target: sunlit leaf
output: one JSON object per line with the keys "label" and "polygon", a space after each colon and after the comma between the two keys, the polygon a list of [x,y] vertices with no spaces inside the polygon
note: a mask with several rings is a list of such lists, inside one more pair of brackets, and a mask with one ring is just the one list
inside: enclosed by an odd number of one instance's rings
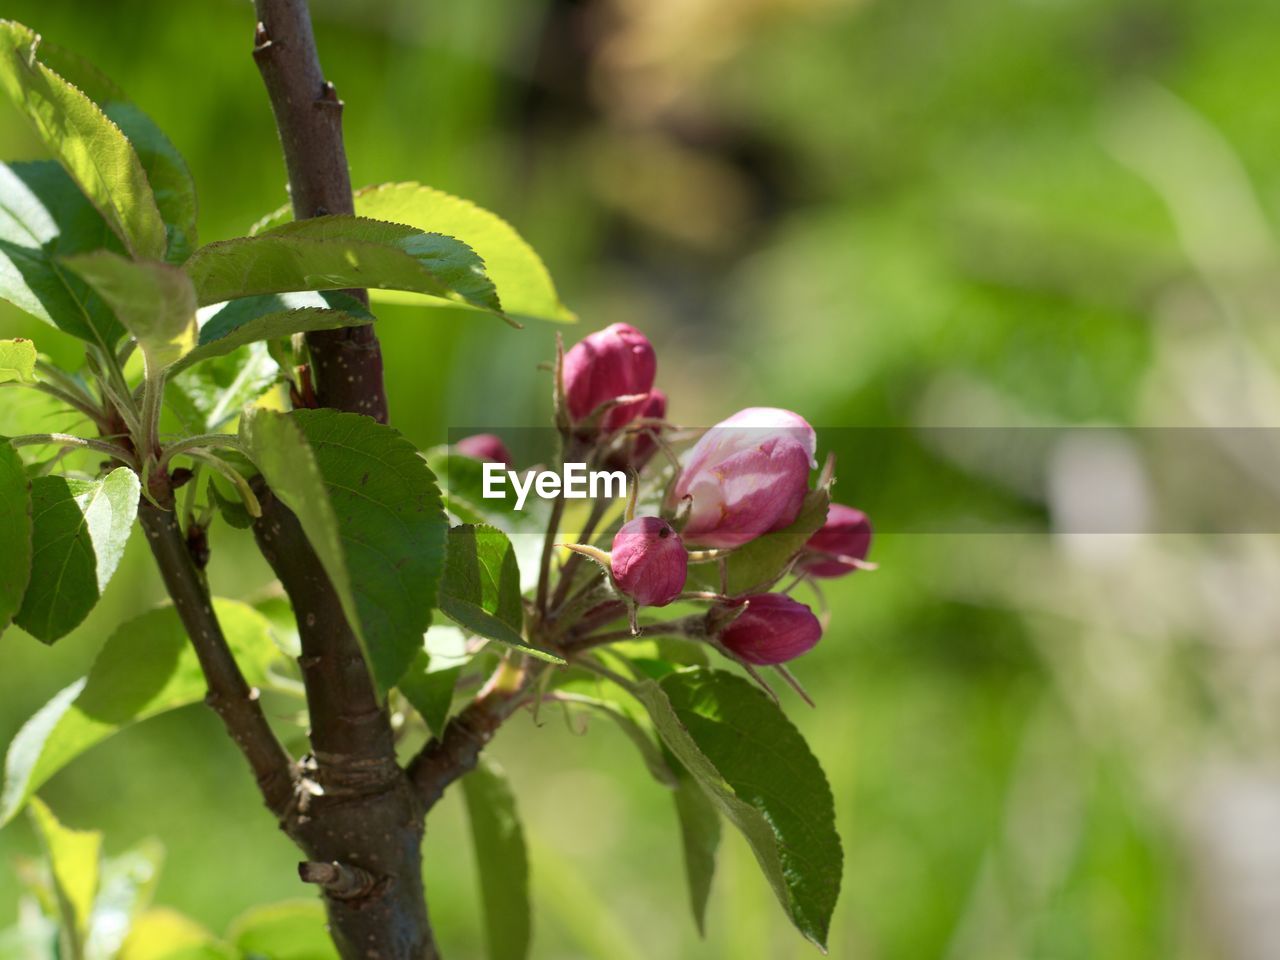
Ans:
{"label": "sunlit leaf", "polygon": [[153,908],[142,914],[133,924],[116,960],[240,960],[240,954],[193,920],[169,908]]}
{"label": "sunlit leaf", "polygon": [[185,266],[196,286],[201,305],[247,296],[307,290],[338,290],[352,288],[390,288],[422,293],[501,314],[501,305],[479,257],[466,245],[449,237],[422,232],[410,226],[348,216],[324,216],[286,224],[259,235],[209,244],[194,253]]}
{"label": "sunlit leaf", "polygon": [[164,257],[167,241],[166,230],[141,162],[125,135],[92,100],[38,60],[39,37],[33,30],[12,21],[0,21],[0,87],[31,121],[48,151],[61,163],[135,256],[151,259]]}
{"label": "sunlit leaf", "polygon": [[68,951],[73,958],[84,957],[93,902],[98,890],[102,837],[100,832],[75,830],[62,825],[47,806],[35,797],[31,803],[32,819],[50,865],[57,901],[61,929]]}
{"label": "sunlit leaf", "polygon": [[[433,188],[415,183],[393,183],[359,190],[354,198],[357,215],[408,224],[422,230],[453,236],[470,246],[483,259],[487,274],[494,283],[506,314],[520,321],[535,320],[573,322],[576,318],[560,301],[549,272],[539,256],[509,223],[491,212],[468,201]],[[379,295],[388,301],[407,300],[403,293],[388,291]]]}
{"label": "sunlit leaf", "polygon": [[[26,723],[11,743],[5,761],[5,782],[0,798],[0,825],[12,819],[35,790],[71,760],[125,726],[203,699],[208,686],[178,615],[173,607],[162,607],[121,625],[104,645],[87,677],[64,689]],[[268,666],[278,658],[269,621],[248,605],[228,600],[214,600],[214,608],[229,644],[249,684],[265,684]]]}
{"label": "sunlit leaf", "polygon": [[163,849],[156,840],[145,840],[120,855],[106,859],[101,865],[99,890],[93,904],[85,950],[86,960],[111,960],[116,957],[136,918],[149,903],[159,877],[159,871],[163,858]]}
{"label": "sunlit leaf", "polygon": [[0,383],[14,381],[22,383],[35,383],[35,368],[37,353],[34,344],[30,339],[0,340]]}
{"label": "sunlit leaf", "polygon": [[94,606],[117,568],[130,534],[137,509],[140,487],[136,473],[122,466],[103,479],[91,481],[54,476],[37,477],[31,481],[33,547],[30,583],[14,620],[22,628],[44,642],[52,643],[76,627]]}

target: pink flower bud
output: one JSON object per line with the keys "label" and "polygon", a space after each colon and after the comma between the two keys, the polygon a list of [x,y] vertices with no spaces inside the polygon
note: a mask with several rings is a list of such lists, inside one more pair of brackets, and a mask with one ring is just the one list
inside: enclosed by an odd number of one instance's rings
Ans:
{"label": "pink flower bud", "polygon": [[512,466],[512,459],[509,452],[500,438],[492,434],[478,434],[463,438],[454,445],[455,450],[460,454],[484,462],[502,463],[508,467]]}
{"label": "pink flower bud", "polygon": [[[624,396],[650,393],[656,373],[656,356],[647,337],[630,325],[618,323],[585,337],[564,355],[563,376],[567,409],[571,422],[580,423],[603,404]],[[612,407],[604,416],[601,425],[602,432],[610,433],[634,419],[646,401],[640,400]]]}
{"label": "pink flower bud", "polygon": [[811,426],[797,414],[774,408],[747,408],[711,428],[686,455],[674,492],[677,499],[692,498],[689,520],[682,533],[688,542],[715,548],[732,548],[789,525],[797,517],[808,489],[809,470],[815,466],[816,437]]}
{"label": "pink flower bud", "polygon": [[613,540],[610,561],[614,580],[620,591],[642,606],[663,606],[673,601],[683,590],[686,581],[688,556],[679,536],[669,523],[658,517],[648,516],[635,518],[623,525]]}
{"label": "pink flower bud", "polygon": [[818,619],[807,606],[783,594],[764,594],[745,597],[746,610],[723,629],[719,640],[729,650],[746,662],[757,665],[774,665],[794,659],[814,647],[821,637],[822,629]]}
{"label": "pink flower bud", "polygon": [[819,578],[835,578],[854,572],[857,568],[855,561],[865,560],[871,543],[872,527],[865,513],[853,507],[832,503],[829,508],[825,524],[806,542],[806,551],[798,563],[798,570]]}

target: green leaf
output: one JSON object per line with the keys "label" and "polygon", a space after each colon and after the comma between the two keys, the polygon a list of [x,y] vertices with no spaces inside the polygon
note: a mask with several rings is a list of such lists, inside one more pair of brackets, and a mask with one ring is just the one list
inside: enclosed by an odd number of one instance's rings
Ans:
{"label": "green leaf", "polygon": [[29,118],[47,149],[59,161],[136,257],[154,259],[164,257],[167,239],[165,227],[140,160],[123,132],[85,95],[37,59],[38,35],[28,28],[12,21],[0,21],[0,86]]}
{"label": "green leaf", "polygon": [[157,261],[132,261],[107,250],[64,258],[63,262],[92,286],[112,309],[117,318],[136,339],[146,359],[148,373],[155,374],[172,365],[195,347],[197,335],[195,291],[188,277],[180,268]]}
{"label": "green leaf", "polygon": [[[407,224],[422,230],[454,237],[470,246],[483,260],[507,314],[518,321],[537,320],[573,323],[577,318],[560,301],[548,270],[538,255],[510,224],[496,215],[468,201],[433,188],[410,182],[389,184],[362,189],[355,195],[355,211],[361,216]],[[391,301],[417,300],[396,292],[385,292],[379,298]]]}
{"label": "green leaf", "polygon": [[409,226],[348,216],[325,216],[289,223],[262,234],[210,244],[196,251],[185,265],[204,305],[240,297],[293,291],[359,288],[395,288],[464,303],[502,315],[500,302],[478,256],[466,245],[449,237],[425,233]]}
{"label": "green leaf", "polygon": [[98,893],[94,901],[85,952],[86,960],[113,960],[118,954],[134,920],[149,903],[157,882],[164,851],[157,840],[145,840],[118,856],[107,859],[102,865]]}
{"label": "green leaf", "polygon": [[58,258],[95,249],[123,249],[103,218],[81,193],[67,173],[53,161],[0,165],[0,296],[26,312],[78,338],[111,349],[124,333],[111,310],[89,285],[62,265]]}
{"label": "green leaf", "polygon": [[483,757],[476,768],[462,779],[479,875],[485,925],[487,956],[492,960],[522,960],[529,955],[531,927],[528,860],[523,833],[514,795],[501,769]]}
{"label": "green leaf", "polygon": [[607,697],[606,692],[611,688],[602,686],[598,678],[590,677],[571,680],[557,685],[557,692],[564,702],[583,706],[608,718],[634,743],[641,754],[647,768],[656,781],[665,786],[674,788],[678,783],[676,775],[650,730],[645,729],[631,714],[623,704]]}
{"label": "green leaf", "polygon": [[15,381],[28,384],[36,382],[35,369],[37,354],[34,344],[31,340],[19,338],[8,340],[0,340],[0,383]]}
{"label": "green leaf", "polygon": [[491,526],[466,524],[449,529],[446,562],[439,598],[440,609],[456,623],[475,634],[499,641],[553,662],[564,661],[529,645],[523,638],[524,619],[520,583],[520,571],[511,542],[503,532]]}
{"label": "green leaf", "polygon": [[716,807],[743,832],[776,896],[800,932],[823,949],[839,891],[842,865],[841,843],[835,828],[834,803],[825,775],[800,734],[770,698],[746,680],[724,671],[694,668],[666,675],[661,681],[641,680],[632,690],[649,711],[665,744],[696,780]]}
{"label": "green leaf", "polygon": [[317,900],[297,900],[252,908],[234,921],[227,938],[242,955],[277,960],[338,960],[338,955],[329,936],[324,909]]}
{"label": "green leaf", "polygon": [[706,910],[716,866],[716,859],[721,837],[721,824],[719,814],[703,789],[690,774],[673,759],[673,764],[678,770],[674,799],[680,828],[686,876],[691,908],[699,933],[705,937]]}
{"label": "green leaf", "polygon": [[392,428],[364,416],[327,410],[299,410],[286,415],[258,409],[241,421],[241,431],[254,461],[275,494],[295,513],[336,590],[353,630],[361,641],[380,691],[394,687],[420,649],[436,602],[436,590],[443,569],[447,526],[433,475],[411,444]]}
{"label": "green leaf", "polygon": [[197,247],[197,219],[198,207],[195,183],[185,160],[169,139],[141,109],[129,102],[115,99],[100,104],[108,118],[118,125],[133,146],[153,191],[154,200],[167,230],[166,260],[171,263],[183,263]]}
{"label": "green leaf", "polygon": [[[12,819],[36,789],[74,758],[123,727],[176,708],[201,701],[207,690],[207,683],[175,609],[162,606],[122,625],[107,641],[86,677],[63,690],[25,724],[11,743],[5,760],[5,782],[0,798],[0,826]],[[212,603],[232,651],[250,685],[266,684],[268,666],[278,657],[269,621],[251,607],[239,602],[217,599]]]}
{"label": "green leaf", "polygon": [[32,820],[49,861],[57,900],[61,926],[70,957],[76,960],[85,956],[84,951],[94,899],[98,890],[102,835],[95,831],[80,831],[63,826],[43,802],[34,798],[31,805]]}
{"label": "green leaf", "polygon": [[[199,335],[196,347],[175,366],[175,370],[181,370],[207,359],[227,354],[249,343],[286,337],[315,330],[334,329],[373,322],[374,318],[360,302],[351,297],[335,293],[323,297],[315,292],[242,298],[198,311]],[[327,300],[342,305],[340,309],[331,308]]]}
{"label": "green leaf", "polygon": [[0,525],[0,633],[6,628],[21,605],[32,572],[33,532],[30,486],[22,461],[15,450],[6,443],[0,443],[0,517],[5,518]]}
{"label": "green leaf", "polygon": [[116,570],[130,534],[137,509],[140,487],[136,474],[126,467],[119,467],[102,480],[88,481],[55,476],[37,477],[31,481],[33,529],[33,554],[30,583],[14,622],[42,641],[50,644],[72,630],[88,615]]}
{"label": "green leaf", "polygon": [[196,223],[197,207],[195,185],[185,160],[165,135],[139,107],[131,102],[123,90],[88,60],[57,44],[42,40],[36,51],[40,61],[75,86],[102,108],[108,118],[118,125],[133,146],[145,173],[168,233],[167,261],[178,263],[185,259],[196,246]]}

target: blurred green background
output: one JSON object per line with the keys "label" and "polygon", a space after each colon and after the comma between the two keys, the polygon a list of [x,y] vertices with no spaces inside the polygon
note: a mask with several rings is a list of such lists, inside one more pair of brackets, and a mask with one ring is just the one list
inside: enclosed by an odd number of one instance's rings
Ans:
{"label": "blurred green background", "polygon": [[[1058,443],[1031,471],[1006,452],[935,441],[918,426],[1275,426],[1280,410],[1274,307],[1280,288],[1274,224],[1280,199],[1279,7],[1270,0],[312,0],[322,61],[345,101],[347,146],[356,184],[415,179],[476,200],[510,219],[543,255],[584,332],[622,319],[651,335],[674,420],[705,425],[749,404],[799,410],[840,453],[838,498],[872,510],[880,569],[829,587],[833,623],[818,650],[795,666],[819,706],[787,705],[830,775],[847,853],[830,954],[842,958],[1268,958],[1280,940],[1280,775],[1276,768],[1280,549],[1274,536],[1077,535],[1082,484],[1123,492],[1125,529],[1215,527],[1204,465],[1120,441]],[[705,941],[688,918],[673,805],[613,729],[595,724],[586,737],[546,711],[537,725],[519,716],[491,748],[515,781],[532,846],[537,958],[792,958],[814,953],[790,927],[736,836],[724,848]],[[252,5],[231,0],[7,0],[4,12],[94,61],[151,114],[189,160],[201,191],[201,239],[235,236],[285,200],[284,175],[268,105],[251,59]],[[70,766],[42,792],[66,823],[106,830],[109,852],[157,835],[169,851],[157,898],[217,931],[250,905],[306,894],[293,878],[296,853],[271,824],[213,714],[193,707],[131,729]],[[443,441],[450,427],[543,424],[553,331],[402,307],[380,311],[393,423],[421,446]],[[13,628],[0,641],[0,742],[86,667],[115,624],[162,592],[138,537],[113,584],[84,626],[50,650]],[[448,956],[480,955],[479,902],[459,797],[451,796],[429,823],[426,855],[431,913]],[[249,596],[269,575],[246,535],[215,526],[211,578],[220,595]],[[998,532],[912,533],[909,518],[929,517],[940,489],[1005,519]],[[75,343],[0,304],[0,336],[28,335],[65,364],[78,363]],[[16,112],[0,110],[5,158],[38,155]],[[0,832],[0,865],[36,846],[23,820]],[[895,443],[863,451],[839,427],[900,427]],[[14,918],[18,882],[0,866],[0,928]],[[1276,466],[1239,448],[1213,452],[1274,479]]]}

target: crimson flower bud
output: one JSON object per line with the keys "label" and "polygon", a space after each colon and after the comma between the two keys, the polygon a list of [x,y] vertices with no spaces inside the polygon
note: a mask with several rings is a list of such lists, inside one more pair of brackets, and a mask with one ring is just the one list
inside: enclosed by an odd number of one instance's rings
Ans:
{"label": "crimson flower bud", "polygon": [[809,472],[815,464],[816,436],[811,426],[798,414],[775,408],[747,408],[711,428],[686,455],[674,492],[676,499],[691,498],[689,520],[682,533],[688,542],[715,548],[734,548],[762,535],[785,528],[797,518],[807,492]]}
{"label": "crimson flower bud", "polygon": [[754,665],[775,665],[794,659],[814,647],[821,637],[822,629],[818,619],[807,606],[783,594],[751,595],[736,603],[745,603],[746,609],[723,629],[719,639],[724,646],[741,659]]}
{"label": "crimson flower bud", "polygon": [[500,463],[510,467],[512,463],[512,459],[504,443],[498,436],[491,434],[476,434],[461,439],[454,446],[456,451],[465,456],[484,462]]}
{"label": "crimson flower bud", "polygon": [[[566,405],[570,420],[576,424],[586,419],[601,406],[620,397],[642,394],[647,395],[651,391],[656,373],[656,357],[651,344],[643,334],[628,324],[616,323],[605,329],[589,335],[569,350],[563,359],[563,375]],[[605,413],[600,424],[602,432],[611,433],[635,418],[645,403],[644,399],[614,406]]]}
{"label": "crimson flower bud", "polygon": [[797,566],[799,570],[819,578],[831,578],[843,576],[858,569],[855,561],[866,560],[872,537],[872,527],[865,513],[853,507],[832,503],[829,508],[824,525],[806,542],[806,549]]}
{"label": "crimson flower bud", "polygon": [[688,556],[679,536],[668,522],[658,517],[646,516],[633,519],[622,526],[611,544],[610,563],[614,581],[620,591],[641,606],[665,606],[681,595],[686,581]]}

